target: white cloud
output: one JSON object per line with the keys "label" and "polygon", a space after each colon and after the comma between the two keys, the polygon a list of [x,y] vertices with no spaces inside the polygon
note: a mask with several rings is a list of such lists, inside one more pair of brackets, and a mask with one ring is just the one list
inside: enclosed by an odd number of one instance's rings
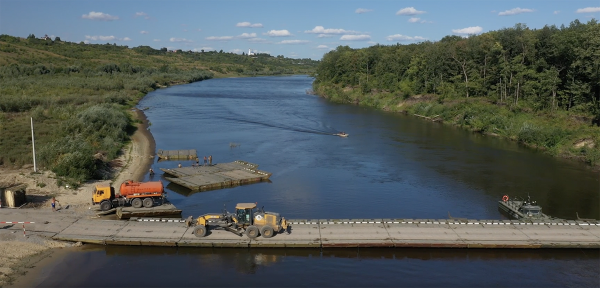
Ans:
{"label": "white cloud", "polygon": [[369,9],[360,8],[356,9],[355,13],[360,14],[367,13],[372,11],[374,10],[370,9]]}
{"label": "white cloud", "polygon": [[95,36],[85,35],[85,43],[89,43],[91,39],[91,41],[131,41],[131,38],[127,37],[121,38],[116,37],[112,35],[111,36],[93,35]]}
{"label": "white cloud", "polygon": [[149,32],[147,31],[142,30],[144,31],[140,31],[140,34],[149,34]]}
{"label": "white cloud", "polygon": [[340,37],[340,40],[351,41],[364,41],[372,39],[370,35],[360,34],[362,35],[344,35]]}
{"label": "white cloud", "polygon": [[253,53],[258,54],[271,54],[271,52],[270,51],[262,50],[257,50],[251,49]]}
{"label": "white cloud", "polygon": [[239,35],[236,37],[242,39],[256,38],[257,34],[255,33],[243,33]]}
{"label": "white cloud", "polygon": [[265,39],[261,38],[251,38],[246,40],[249,42],[256,43],[267,43],[269,42]]}
{"label": "white cloud", "polygon": [[413,7],[406,7],[396,12],[396,15],[406,15],[410,16],[415,15],[426,13],[425,11],[421,11],[417,10]]}
{"label": "white cloud", "polygon": [[557,10],[552,13],[555,15],[556,15],[560,13],[560,12],[561,11]]}
{"label": "white cloud", "polygon": [[173,37],[168,40],[171,42],[178,42],[191,43],[194,42],[185,38],[175,38]]}
{"label": "white cloud", "polygon": [[245,50],[239,49],[233,49],[229,51],[236,54],[242,54],[240,53],[245,52]]}
{"label": "white cloud", "polygon": [[211,47],[208,47],[204,46],[206,47],[194,48],[193,51],[197,52],[201,52],[203,49],[206,53],[206,51],[214,51],[215,49]]}
{"label": "white cloud", "polygon": [[118,20],[119,18],[120,17],[109,15],[111,14],[104,14],[106,13],[91,11],[93,12],[89,12],[89,14],[84,14],[80,17],[84,19],[94,20],[105,21],[109,21]]}
{"label": "white cloud", "polygon": [[314,26],[316,27],[311,30],[307,30],[303,32],[305,33],[314,34],[335,34],[333,35],[342,34],[361,34],[361,32],[349,30],[330,28],[326,29],[322,26]]}
{"label": "white cloud", "polygon": [[422,41],[426,40],[426,38],[419,36],[413,36],[415,37],[398,34],[394,34],[396,35],[391,35],[386,37],[387,41],[405,42]]}
{"label": "white cloud", "polygon": [[321,38],[329,38],[335,36],[332,34],[320,34],[316,37]]}
{"label": "white cloud", "polygon": [[600,12],[600,7],[587,7],[585,8],[581,8],[576,10],[576,13],[591,13]]}
{"label": "white cloud", "polygon": [[280,37],[291,36],[292,34],[287,30],[271,30],[263,34],[263,35],[267,35],[273,37]]}
{"label": "white cloud", "polygon": [[483,30],[483,28],[479,26],[473,26],[475,27],[470,27],[459,29],[454,29],[451,31],[455,34],[464,35],[478,34],[482,32]]}
{"label": "white cloud", "polygon": [[501,12],[498,13],[499,16],[518,15],[516,14],[526,13],[530,13],[536,11],[532,9],[522,8],[516,7],[518,8],[515,8]]}
{"label": "white cloud", "polygon": [[305,44],[311,42],[307,40],[284,40],[275,44]]}
{"label": "white cloud", "polygon": [[231,36],[210,36],[205,38],[206,40],[215,41],[228,41],[233,39],[235,37]]}
{"label": "white cloud", "polygon": [[154,42],[161,42],[161,40],[159,39],[153,39]]}
{"label": "white cloud", "polygon": [[140,17],[144,17],[144,19],[150,19],[150,18],[147,13],[143,12],[136,12],[134,15],[135,18]]}
{"label": "white cloud", "polygon": [[98,41],[98,40],[103,41],[111,41],[117,39],[115,36],[92,36],[86,35],[85,37],[87,40]]}
{"label": "white cloud", "polygon": [[432,21],[422,20],[421,18],[415,17],[411,17],[408,21],[408,22],[413,23],[433,23]]}
{"label": "white cloud", "polygon": [[263,24],[259,23],[253,23],[255,24],[248,22],[240,22],[236,24],[236,27],[256,28],[262,28],[263,26]]}
{"label": "white cloud", "polygon": [[315,48],[320,49],[332,49],[326,45],[319,45]]}

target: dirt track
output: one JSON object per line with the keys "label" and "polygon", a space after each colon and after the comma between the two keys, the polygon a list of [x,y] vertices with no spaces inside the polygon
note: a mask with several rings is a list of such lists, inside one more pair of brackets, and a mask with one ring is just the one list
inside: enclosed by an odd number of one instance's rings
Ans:
{"label": "dirt track", "polygon": [[[77,189],[57,186],[53,172],[41,170],[37,173],[33,173],[33,165],[29,165],[20,169],[12,169],[0,168],[0,187],[5,187],[17,184],[27,184],[27,195],[29,203],[24,209],[51,209],[50,201],[53,196],[59,201],[58,207],[75,213],[80,217],[94,217],[90,209],[91,192],[94,186],[99,183],[112,183],[116,186],[128,179],[140,181],[148,170],[154,159],[155,144],[151,133],[147,130],[148,122],[142,111],[135,110],[133,115],[142,121],[137,130],[132,137],[132,142],[124,148],[121,157],[115,162],[122,163],[122,167],[116,167],[114,171],[114,180],[98,181],[92,181],[83,184]],[[68,243],[50,240],[36,236],[26,237],[18,233],[0,233],[0,287],[6,286],[23,275],[36,263],[49,255],[52,248],[70,247],[78,244]],[[0,232],[7,232],[2,230],[6,225],[0,223]],[[9,219],[0,219],[0,221],[12,221]]]}

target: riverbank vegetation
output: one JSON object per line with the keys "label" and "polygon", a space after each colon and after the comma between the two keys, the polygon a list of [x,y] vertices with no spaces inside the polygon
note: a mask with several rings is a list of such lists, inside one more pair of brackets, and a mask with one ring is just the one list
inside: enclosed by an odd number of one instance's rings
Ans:
{"label": "riverbank vegetation", "polygon": [[524,24],[465,38],[457,36],[447,36],[436,42],[425,41],[417,44],[384,46],[378,45],[362,49],[352,49],[347,46],[341,46],[325,55],[315,73],[314,92],[333,101],[370,106],[390,111],[400,111],[421,116],[431,120],[455,124],[475,131],[513,139],[529,146],[539,148],[557,156],[580,159],[592,165],[600,165],[600,63],[600,24],[593,19],[586,23],[575,20],[568,26],[546,26],[541,29],[530,29]]}
{"label": "riverbank vegetation", "polygon": [[30,118],[34,123],[38,166],[50,169],[59,177],[59,181],[74,187],[79,183],[92,178],[104,179],[110,176],[105,171],[134,131],[135,124],[129,111],[147,93],[159,88],[217,77],[255,76],[264,75],[307,74],[314,72],[317,62],[309,59],[292,59],[261,54],[250,57],[245,55],[212,51],[207,52],[171,51],[143,46],[132,48],[107,43],[103,45],[66,42],[57,37],[53,39],[41,39],[31,35],[26,39],[0,34],[0,122],[0,165],[7,167],[17,167],[32,163],[32,152]]}

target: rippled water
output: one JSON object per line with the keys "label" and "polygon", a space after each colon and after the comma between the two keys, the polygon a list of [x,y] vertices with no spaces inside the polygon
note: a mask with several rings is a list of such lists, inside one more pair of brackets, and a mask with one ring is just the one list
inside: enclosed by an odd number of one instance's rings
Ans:
{"label": "rippled water", "polygon": [[[173,184],[167,185],[170,200],[188,216],[220,211],[224,203],[231,212],[237,202],[252,202],[290,218],[415,218],[446,219],[448,215],[478,219],[504,219],[497,210],[497,202],[502,195],[530,197],[544,207],[544,212],[556,217],[573,219],[577,211],[581,217],[600,218],[600,190],[599,175],[583,165],[550,157],[501,139],[487,137],[413,117],[349,105],[337,105],[305,93],[311,86],[311,78],[304,76],[216,79],[154,91],[140,102],[139,107],[150,107],[146,112],[158,150],[196,149],[201,156],[212,155],[215,163],[242,160],[258,164],[260,169],[273,173],[270,183],[261,183],[220,190],[192,193]],[[46,282],[62,286],[159,287],[170,286],[359,286],[484,287],[494,286],[517,287],[575,287],[598,286],[600,271],[600,255],[598,250],[480,250],[425,249],[277,250],[180,249],[123,247],[93,247],[81,252],[69,254],[55,266],[43,268],[53,275],[71,274],[66,280],[61,277],[42,277]],[[179,162],[167,161],[153,164],[153,169],[176,167]],[[331,136],[340,130],[351,134],[348,138]],[[161,179],[158,172],[153,179]],[[181,165],[192,165],[188,160]],[[231,143],[240,144],[233,149]]]}

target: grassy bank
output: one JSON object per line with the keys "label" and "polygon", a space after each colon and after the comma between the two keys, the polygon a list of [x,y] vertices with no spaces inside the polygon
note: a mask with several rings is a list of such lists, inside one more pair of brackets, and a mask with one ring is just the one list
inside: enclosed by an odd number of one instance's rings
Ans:
{"label": "grassy bank", "polygon": [[401,112],[419,116],[431,121],[438,121],[448,124],[462,127],[472,131],[517,141],[525,145],[539,149],[557,157],[570,158],[585,162],[593,166],[600,167],[600,127],[592,123],[593,115],[579,111],[535,111],[523,107],[494,103],[482,98],[450,98],[437,95],[423,95],[405,96],[396,93],[374,92],[365,95],[357,89],[338,87],[334,86],[314,85],[315,93],[334,102],[367,106],[391,112]]}

